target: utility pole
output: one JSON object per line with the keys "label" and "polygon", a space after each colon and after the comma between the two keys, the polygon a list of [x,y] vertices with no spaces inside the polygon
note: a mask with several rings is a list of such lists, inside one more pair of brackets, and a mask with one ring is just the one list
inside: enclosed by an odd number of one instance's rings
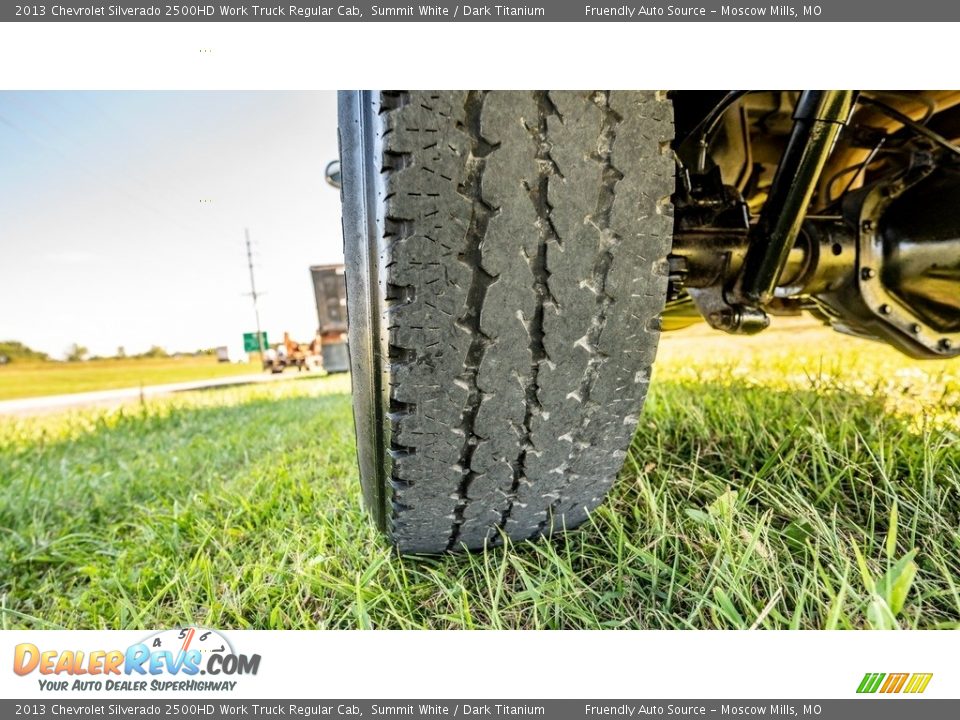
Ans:
{"label": "utility pole", "polygon": [[249,232],[248,228],[245,228],[245,238],[251,291],[249,294],[252,299],[256,322],[256,329],[261,367],[264,367],[264,344],[261,329],[258,305],[258,295],[255,283],[254,270]]}

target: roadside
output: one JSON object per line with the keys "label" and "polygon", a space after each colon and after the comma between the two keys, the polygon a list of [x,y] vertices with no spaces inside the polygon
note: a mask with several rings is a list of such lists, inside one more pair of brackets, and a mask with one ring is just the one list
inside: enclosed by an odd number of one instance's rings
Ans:
{"label": "roadside", "polygon": [[178,357],[103,359],[72,362],[14,362],[0,367],[0,400],[129,388],[253,374],[259,372],[259,363],[222,363],[210,356],[194,357]]}
{"label": "roadside", "polygon": [[87,392],[22,398],[0,401],[0,415],[33,415],[84,407],[110,407],[176,393],[277,381],[299,377],[309,377],[311,374],[280,374],[258,373],[147,386],[133,387]]}

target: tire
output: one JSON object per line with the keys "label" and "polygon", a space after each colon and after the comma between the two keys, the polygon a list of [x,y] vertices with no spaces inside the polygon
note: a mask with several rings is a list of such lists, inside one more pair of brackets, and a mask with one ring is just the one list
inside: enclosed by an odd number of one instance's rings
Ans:
{"label": "tire", "polygon": [[664,94],[651,92],[344,92],[339,98],[343,214],[351,364],[359,462],[365,503],[379,525],[402,553],[433,554],[529,538],[576,526],[600,503],[616,477],[637,424],[655,354],[666,291],[675,174],[670,142],[673,131],[671,106]]}

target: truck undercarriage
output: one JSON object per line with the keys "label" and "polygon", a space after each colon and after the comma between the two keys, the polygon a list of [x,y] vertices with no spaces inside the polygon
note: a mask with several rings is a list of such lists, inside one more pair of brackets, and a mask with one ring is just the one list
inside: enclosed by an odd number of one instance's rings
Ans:
{"label": "truck undercarriage", "polygon": [[670,330],[702,320],[728,333],[756,333],[768,327],[771,315],[795,315],[806,310],[841,332],[884,341],[915,358],[947,358],[960,354],[960,150],[954,142],[960,135],[960,91],[865,91],[679,92],[669,94],[675,109],[676,136],[673,143],[678,181],[674,198],[674,237],[669,262],[669,289],[662,327]]}

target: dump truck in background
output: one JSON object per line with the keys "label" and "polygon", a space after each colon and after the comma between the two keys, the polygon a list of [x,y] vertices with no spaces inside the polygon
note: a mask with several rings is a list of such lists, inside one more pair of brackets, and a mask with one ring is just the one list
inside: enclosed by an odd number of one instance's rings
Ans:
{"label": "dump truck in background", "polygon": [[318,335],[321,341],[321,350],[324,369],[328,372],[346,372],[349,368],[347,344],[346,290],[344,265],[340,264],[310,266],[310,269],[314,285],[318,317]]}

